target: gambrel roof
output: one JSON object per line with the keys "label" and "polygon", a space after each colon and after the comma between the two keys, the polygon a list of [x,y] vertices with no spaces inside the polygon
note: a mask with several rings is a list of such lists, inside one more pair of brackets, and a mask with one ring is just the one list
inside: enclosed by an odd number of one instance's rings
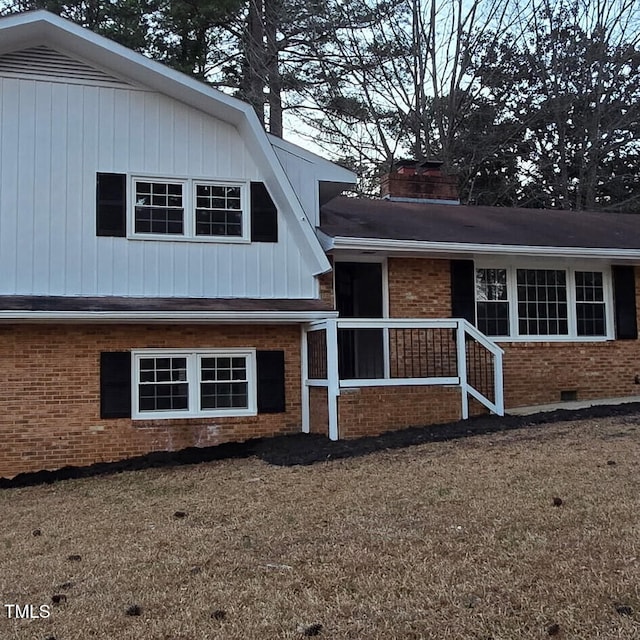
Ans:
{"label": "gambrel roof", "polygon": [[33,11],[0,18],[0,71],[4,63],[5,71],[20,61],[21,74],[28,73],[36,77],[45,70],[51,71],[52,51],[57,54],[55,63],[62,81],[73,82],[75,78],[111,86],[137,85],[145,87],[171,97],[235,127],[241,134],[251,154],[260,168],[272,197],[285,218],[304,257],[313,273],[318,274],[328,270],[330,266],[308,218],[301,206],[269,139],[251,106],[196,80],[60,17],[45,11]]}

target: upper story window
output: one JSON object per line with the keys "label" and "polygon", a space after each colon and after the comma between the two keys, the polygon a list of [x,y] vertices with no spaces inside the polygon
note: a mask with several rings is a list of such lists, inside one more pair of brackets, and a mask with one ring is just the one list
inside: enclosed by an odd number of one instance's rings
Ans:
{"label": "upper story window", "polygon": [[156,182],[134,180],[135,192],[134,233],[169,234],[184,235],[184,185],[180,183]]}
{"label": "upper story window", "polygon": [[189,238],[242,241],[249,239],[249,228],[247,198],[247,189],[245,183],[209,182],[194,180],[172,180],[141,178],[133,178],[133,213],[132,236],[137,237],[172,238]]}
{"label": "upper story window", "polygon": [[195,232],[197,236],[217,236],[242,237],[242,192],[240,186],[233,186],[195,183],[196,197],[195,221],[196,225]]}
{"label": "upper story window", "polygon": [[566,338],[611,337],[612,325],[610,318],[612,311],[612,299],[609,272],[577,269],[508,268],[476,268],[476,314],[478,328],[488,335],[502,337]]}

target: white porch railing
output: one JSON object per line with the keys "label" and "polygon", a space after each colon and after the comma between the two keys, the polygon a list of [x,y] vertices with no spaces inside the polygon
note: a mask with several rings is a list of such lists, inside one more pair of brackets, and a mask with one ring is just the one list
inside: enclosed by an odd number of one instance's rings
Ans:
{"label": "white porch railing", "polygon": [[308,432],[310,428],[310,387],[327,387],[329,438],[338,440],[338,398],[342,388],[371,386],[422,385],[460,386],[461,392],[461,417],[467,420],[469,413],[469,397],[474,398],[494,413],[504,415],[502,364],[503,350],[464,319],[330,319],[311,323],[303,330],[302,343],[303,384],[302,388],[303,430]]}

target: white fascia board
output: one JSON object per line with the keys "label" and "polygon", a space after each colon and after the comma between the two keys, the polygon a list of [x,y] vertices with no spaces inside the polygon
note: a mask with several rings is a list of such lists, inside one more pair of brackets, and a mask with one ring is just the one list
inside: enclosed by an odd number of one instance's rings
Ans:
{"label": "white fascia board", "polygon": [[316,170],[316,175],[318,180],[323,181],[353,184],[357,183],[357,175],[356,173],[305,149],[295,144],[278,137],[268,134],[268,138],[272,146],[277,147],[289,153],[298,157],[304,161],[313,164]]}
{"label": "white fascia board", "polygon": [[252,107],[245,102],[229,96],[198,81],[60,17],[46,11],[32,11],[0,19],[0,53],[46,43],[65,52],[76,55],[122,77],[171,97],[237,127],[265,176],[265,181],[279,209],[291,224],[291,228],[304,258],[313,274],[318,275],[330,269],[330,265],[265,132]]}
{"label": "white fascia board", "polygon": [[581,247],[561,247],[521,245],[482,244],[381,239],[379,238],[331,237],[319,230],[318,237],[325,251],[339,250],[362,251],[374,251],[401,254],[436,254],[489,255],[540,256],[571,258],[597,258],[613,260],[640,261],[640,249],[597,248]]}
{"label": "white fascia board", "polygon": [[128,312],[56,311],[19,311],[7,310],[0,312],[0,324],[5,323],[119,323],[170,324],[174,323],[189,324],[287,324],[315,322],[338,317],[338,313],[334,311],[284,312],[167,312],[151,311]]}

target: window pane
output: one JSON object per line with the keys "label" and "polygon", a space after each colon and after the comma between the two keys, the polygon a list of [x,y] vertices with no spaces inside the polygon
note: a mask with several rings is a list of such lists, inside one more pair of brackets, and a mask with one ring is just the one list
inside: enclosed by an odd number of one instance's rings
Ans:
{"label": "window pane", "polygon": [[236,237],[242,236],[241,188],[237,186],[211,185],[196,185],[196,236],[213,236]]}
{"label": "window pane", "polygon": [[135,192],[134,229],[135,233],[146,233],[180,235],[184,234],[184,214],[183,185],[179,184],[152,182],[139,182],[135,181]]}
{"label": "window pane", "polygon": [[140,358],[139,365],[139,379],[138,392],[139,408],[140,412],[151,411],[169,411],[188,410],[188,389],[186,363],[186,357]]}
{"label": "window pane", "polygon": [[478,329],[487,335],[496,336],[502,336],[509,335],[509,307],[507,289],[507,269],[476,269],[476,308]]}
{"label": "window pane", "polygon": [[605,307],[604,303],[576,303],[577,334],[580,336],[605,336],[606,332]]}
{"label": "window pane", "polygon": [[200,404],[203,410],[235,408],[248,408],[247,357],[234,357],[222,356],[220,357],[206,357],[201,359],[200,364],[201,369]]}
{"label": "window pane", "polygon": [[566,281],[566,272],[562,270],[538,270],[518,269],[516,273],[518,303],[519,331],[520,335],[568,335],[568,319]]}
{"label": "window pane", "polygon": [[478,302],[477,307],[477,321],[478,329],[486,335],[495,336],[504,336],[509,335],[509,306],[507,302]]}

